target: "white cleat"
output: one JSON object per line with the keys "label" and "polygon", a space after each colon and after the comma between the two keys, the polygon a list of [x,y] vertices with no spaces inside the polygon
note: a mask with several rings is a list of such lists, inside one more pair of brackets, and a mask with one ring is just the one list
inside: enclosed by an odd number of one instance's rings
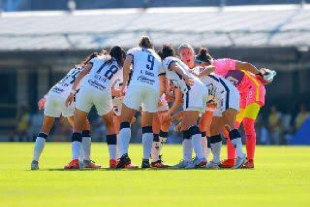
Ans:
{"label": "white cleat", "polygon": [[34,159],[31,163],[31,170],[39,170],[39,162],[35,160]]}
{"label": "white cleat", "polygon": [[234,169],[241,168],[247,161],[247,157],[245,155],[241,158],[242,157],[237,157],[235,163],[235,165],[231,168]]}
{"label": "white cleat", "polygon": [[171,167],[176,169],[183,168],[184,168],[192,162],[193,161],[189,161],[181,160],[179,163]]}
{"label": "white cleat", "polygon": [[207,164],[207,160],[204,158],[198,159],[200,158],[196,157],[184,168],[189,169],[201,168],[203,167]]}
{"label": "white cleat", "polygon": [[212,161],[208,162],[204,167],[204,168],[209,169],[219,169],[220,168],[219,165],[221,163],[216,163]]}

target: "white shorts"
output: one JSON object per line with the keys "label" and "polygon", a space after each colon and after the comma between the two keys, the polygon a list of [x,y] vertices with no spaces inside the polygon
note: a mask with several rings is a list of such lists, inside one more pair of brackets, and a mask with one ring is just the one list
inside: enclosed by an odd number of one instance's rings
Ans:
{"label": "white shorts", "polygon": [[239,111],[239,107],[240,97],[239,92],[236,87],[230,84],[225,84],[225,88],[226,90],[222,93],[221,93],[220,97],[217,97],[218,101],[218,104],[216,109],[214,112],[214,116],[219,117],[221,117],[223,112],[230,108]]}
{"label": "white shorts", "polygon": [[157,108],[159,96],[159,90],[156,90],[150,87],[141,87],[137,86],[133,85],[135,86],[129,86],[129,87],[126,92],[123,103],[129,108],[133,109],[138,111],[140,108],[141,105],[142,107],[142,111],[147,112],[153,113],[157,112]]}
{"label": "white shorts", "polygon": [[93,104],[96,108],[97,112],[99,116],[102,116],[108,113],[112,110],[112,100],[111,93],[107,92],[102,92],[98,90],[91,88],[85,87],[81,87],[79,92],[77,93],[76,98],[76,108],[84,112],[89,113]]}
{"label": "white shorts", "polygon": [[199,111],[200,113],[204,113],[206,109],[207,97],[207,88],[203,83],[196,81],[195,81],[194,85],[190,87],[190,90],[186,93],[183,96],[183,110],[186,111]]}
{"label": "white shorts", "polygon": [[44,111],[44,115],[57,118],[61,116],[61,115],[65,117],[72,117],[74,114],[75,107],[75,103],[74,102],[68,107],[66,107],[65,102],[66,102],[66,98],[63,97],[56,94],[50,93],[49,93],[47,97],[45,106]]}

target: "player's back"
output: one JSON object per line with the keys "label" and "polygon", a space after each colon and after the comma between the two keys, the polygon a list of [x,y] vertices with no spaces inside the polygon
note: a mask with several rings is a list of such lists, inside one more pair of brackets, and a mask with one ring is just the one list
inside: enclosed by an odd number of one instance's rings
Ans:
{"label": "player's back", "polygon": [[158,90],[159,86],[159,79],[158,77],[161,66],[161,60],[160,58],[153,49],[144,48],[140,47],[130,49],[127,53],[127,55],[131,55],[133,58],[133,64],[132,71],[133,71],[130,83],[130,86],[144,86],[153,88],[157,90]]}

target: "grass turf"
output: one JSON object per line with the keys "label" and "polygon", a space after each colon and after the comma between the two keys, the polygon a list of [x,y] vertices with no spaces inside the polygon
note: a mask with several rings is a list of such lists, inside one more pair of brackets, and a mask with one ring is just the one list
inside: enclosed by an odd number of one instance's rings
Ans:
{"label": "grass turf", "polygon": [[[249,206],[258,207],[277,206],[310,206],[310,147],[258,147],[254,170],[156,170],[151,169],[143,170],[109,170],[105,169],[95,170],[62,171],[62,167],[70,161],[71,148],[69,143],[47,143],[40,162],[40,171],[29,171],[32,157],[33,143],[0,143],[0,206],[54,206],[122,206],[126,207],[137,206],[157,207],[168,206],[186,207],[191,206]],[[92,144],[93,159],[107,167],[108,161],[108,153],[106,145],[102,143]],[[181,146],[170,146],[163,147],[165,162],[175,164],[181,158]],[[130,145],[130,154],[134,163],[141,165],[142,146],[138,145]]]}

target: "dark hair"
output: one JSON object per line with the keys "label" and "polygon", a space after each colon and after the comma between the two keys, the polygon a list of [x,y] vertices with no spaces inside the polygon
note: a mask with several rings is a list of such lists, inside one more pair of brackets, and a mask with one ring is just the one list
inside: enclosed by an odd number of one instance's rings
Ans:
{"label": "dark hair", "polygon": [[153,49],[153,44],[148,36],[142,36],[142,38],[140,40],[138,45],[141,47]]}
{"label": "dark hair", "polygon": [[205,62],[203,63],[211,64],[212,57],[211,56],[208,52],[209,51],[205,48],[200,48],[198,55],[196,55],[195,60],[197,62]]}
{"label": "dark hair", "polygon": [[161,58],[163,59],[170,56],[175,56],[175,52],[174,48],[170,45],[163,45],[162,49],[161,50]]}
{"label": "dark hair", "polygon": [[117,46],[113,46],[110,51],[109,53],[111,57],[115,59],[120,67],[121,66],[122,66],[124,62],[126,55],[125,51],[121,47],[116,45]]}
{"label": "dark hair", "polygon": [[80,63],[75,66],[77,67],[82,67],[86,65],[90,60],[98,56],[98,53],[96,52],[94,52],[90,54],[85,57]]}

